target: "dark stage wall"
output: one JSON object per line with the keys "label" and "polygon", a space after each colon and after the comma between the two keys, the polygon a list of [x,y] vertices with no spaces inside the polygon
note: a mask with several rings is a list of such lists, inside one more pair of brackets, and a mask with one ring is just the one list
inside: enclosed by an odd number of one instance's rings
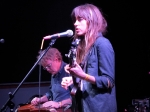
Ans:
{"label": "dark stage wall", "polygon": [[[41,46],[42,39],[44,36],[54,34],[59,32],[63,32],[69,29],[73,29],[72,20],[71,22],[70,14],[73,8],[78,5],[84,3],[93,3],[101,8],[108,22],[108,32],[106,36],[112,43],[116,54],[116,83],[118,106],[121,111],[129,104],[130,104],[132,99],[137,98],[141,98],[150,97],[150,92],[148,91],[149,85],[149,81],[150,77],[148,73],[150,70],[150,43],[148,40],[148,35],[149,29],[148,22],[149,20],[147,18],[149,15],[147,4],[145,1],[135,2],[124,1],[106,0],[41,0],[35,0],[37,1],[29,0],[0,0],[0,40],[2,37],[5,41],[4,43],[0,43],[0,69],[1,73],[0,83],[18,83],[22,81],[27,74],[28,76],[25,82],[39,82],[39,75],[41,72],[41,81],[49,81],[50,77],[44,70],[40,71],[39,67],[37,66],[28,74],[32,67],[36,61],[36,57]],[[69,52],[71,39],[69,38],[58,38],[53,46],[53,47],[57,47],[61,52],[63,56],[64,61],[68,63],[68,59],[64,56]],[[43,48],[47,48],[51,40],[46,40],[44,44]]]}

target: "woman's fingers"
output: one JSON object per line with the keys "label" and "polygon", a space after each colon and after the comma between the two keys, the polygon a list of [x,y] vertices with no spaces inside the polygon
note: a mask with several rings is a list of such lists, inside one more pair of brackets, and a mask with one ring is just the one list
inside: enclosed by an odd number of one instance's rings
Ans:
{"label": "woman's fingers", "polygon": [[66,65],[64,68],[67,73],[70,74],[69,69],[70,69],[69,65]]}
{"label": "woman's fingers", "polygon": [[70,77],[66,77],[62,78],[62,83],[61,81],[62,88],[63,86],[66,90],[68,87],[69,86],[73,83],[71,75]]}

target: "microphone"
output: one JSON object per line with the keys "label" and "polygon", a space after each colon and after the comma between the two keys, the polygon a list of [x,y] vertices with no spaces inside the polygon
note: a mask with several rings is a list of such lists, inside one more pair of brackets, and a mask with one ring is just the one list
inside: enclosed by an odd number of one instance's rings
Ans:
{"label": "microphone", "polygon": [[59,33],[51,35],[50,35],[43,37],[44,40],[49,39],[56,39],[62,37],[69,37],[73,36],[73,31],[72,30],[68,30],[65,32]]}
{"label": "microphone", "polygon": [[0,43],[4,43],[4,39],[0,39]]}

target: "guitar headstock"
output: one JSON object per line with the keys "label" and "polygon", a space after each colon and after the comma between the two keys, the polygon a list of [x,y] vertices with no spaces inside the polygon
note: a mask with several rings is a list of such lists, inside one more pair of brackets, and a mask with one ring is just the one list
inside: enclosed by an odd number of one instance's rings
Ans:
{"label": "guitar headstock", "polygon": [[80,41],[80,39],[75,39],[71,44],[71,49],[70,49],[68,54],[66,55],[69,59],[69,63],[70,67],[74,67],[75,66],[76,58],[76,50],[78,45]]}

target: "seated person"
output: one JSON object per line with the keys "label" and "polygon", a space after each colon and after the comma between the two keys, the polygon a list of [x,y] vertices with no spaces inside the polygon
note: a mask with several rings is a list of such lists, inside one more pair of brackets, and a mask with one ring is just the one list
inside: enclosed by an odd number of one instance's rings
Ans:
{"label": "seated person", "polygon": [[[67,64],[62,60],[62,56],[61,53],[57,50],[59,49],[54,48],[50,48],[44,55],[41,60],[40,60],[38,64],[42,66],[44,70],[45,70],[51,74],[51,78],[50,82],[51,82],[49,90],[46,94],[41,97],[36,97],[31,100],[31,105],[35,105],[42,104],[42,107],[49,108],[56,108],[54,109],[60,108],[64,108],[70,106],[72,103],[72,99],[70,94],[70,90],[68,88],[67,90],[65,89],[61,86],[61,82],[63,77],[69,76],[69,74],[65,72],[64,67]],[[44,49],[43,52],[42,50],[37,58],[39,59],[41,55],[46,51]]]}

